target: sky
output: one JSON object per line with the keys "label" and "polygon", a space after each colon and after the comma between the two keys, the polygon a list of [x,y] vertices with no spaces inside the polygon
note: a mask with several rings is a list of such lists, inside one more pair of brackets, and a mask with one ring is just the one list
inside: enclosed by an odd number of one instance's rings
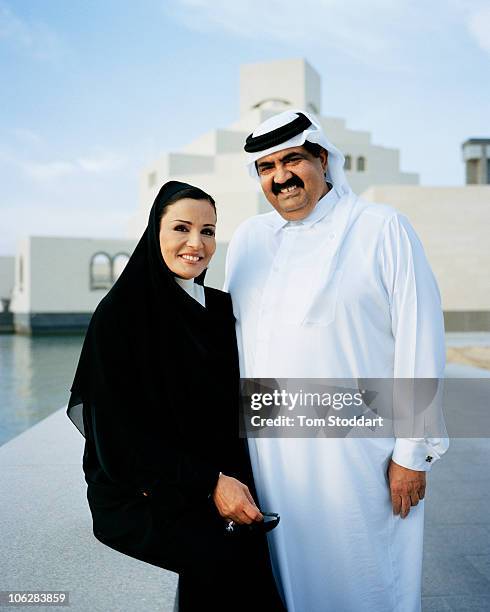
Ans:
{"label": "sky", "polygon": [[46,235],[121,238],[128,235],[128,223],[138,207],[138,182],[141,169],[165,151],[177,150],[201,134],[236,120],[239,114],[239,68],[241,64],[304,57],[322,76],[322,115],[345,118],[348,128],[371,131],[374,144],[401,149],[401,170],[420,173],[421,185],[464,185],[461,143],[469,137],[490,137],[490,3],[486,0],[295,0],[138,0],[0,0],[0,255],[14,255],[18,240],[27,235]]}

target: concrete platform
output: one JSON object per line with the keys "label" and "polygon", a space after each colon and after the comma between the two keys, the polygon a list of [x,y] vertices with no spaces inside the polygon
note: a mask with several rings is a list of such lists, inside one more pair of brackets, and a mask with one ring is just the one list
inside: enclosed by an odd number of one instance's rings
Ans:
{"label": "concrete platform", "polygon": [[[83,438],[67,418],[64,407],[4,445],[0,447],[0,495],[1,505],[0,524],[1,546],[0,569],[0,591],[11,590],[61,590],[70,592],[70,608],[37,606],[33,610],[70,610],[77,612],[172,612],[178,575],[116,553],[93,538],[91,518],[85,495],[86,486],[81,469]],[[13,610],[13,607],[0,606],[0,610]]]}
{"label": "concrete platform", "polygon": [[[117,553],[101,544],[92,536],[90,515],[85,497],[85,486],[81,469],[83,439],[61,409],[6,444],[0,447],[0,529],[2,552],[0,559],[0,590],[64,590],[70,592],[70,609],[77,612],[172,612],[177,575]],[[423,595],[423,612],[489,612],[490,605],[490,439],[455,439],[445,458],[437,463],[430,475],[427,495]],[[52,610],[52,607],[36,606],[35,610]],[[13,609],[0,606],[0,611]],[[452,375],[462,376],[459,370]]]}
{"label": "concrete platform", "polygon": [[454,439],[446,456],[435,466],[429,476],[426,509],[423,576],[423,612],[488,612],[490,608],[490,504],[490,439]]}

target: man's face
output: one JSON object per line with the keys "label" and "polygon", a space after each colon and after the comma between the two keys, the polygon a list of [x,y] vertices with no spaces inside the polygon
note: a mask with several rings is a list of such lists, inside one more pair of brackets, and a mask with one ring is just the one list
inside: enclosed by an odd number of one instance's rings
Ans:
{"label": "man's face", "polygon": [[313,210],[320,198],[328,192],[328,186],[325,180],[325,172],[327,165],[327,152],[322,148],[319,157],[315,157],[302,146],[287,148],[259,159],[257,163],[257,169],[264,194],[270,203],[284,219],[291,221],[304,219]]}

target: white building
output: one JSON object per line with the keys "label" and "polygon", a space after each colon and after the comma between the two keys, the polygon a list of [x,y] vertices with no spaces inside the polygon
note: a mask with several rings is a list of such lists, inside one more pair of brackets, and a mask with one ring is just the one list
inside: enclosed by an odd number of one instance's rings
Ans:
{"label": "white building", "polygon": [[131,235],[138,236],[146,225],[149,210],[161,185],[169,180],[178,180],[197,185],[214,196],[218,209],[218,250],[208,274],[207,281],[218,287],[222,284],[226,246],[239,223],[248,217],[269,210],[269,205],[260,191],[259,186],[252,181],[245,170],[245,155],[243,148],[246,137],[265,119],[289,107],[303,108],[317,115],[330,139],[346,154],[347,177],[357,194],[374,184],[418,184],[418,174],[400,172],[399,150],[373,145],[370,132],[347,129],[344,119],[321,116],[321,80],[319,74],[303,59],[243,65],[240,74],[239,119],[229,126],[204,133],[178,152],[166,153],[142,171],[140,182],[140,206],[130,228]]}
{"label": "white building", "polygon": [[[373,201],[391,204],[409,217],[421,237],[441,288],[447,330],[490,330],[490,244],[485,238],[485,232],[490,225],[490,186],[443,188],[418,187],[418,174],[401,172],[399,162],[399,151],[372,144],[370,132],[347,129],[344,119],[321,116],[321,77],[306,61],[300,59],[247,65],[242,66],[240,77],[240,115],[238,120],[226,128],[214,130],[202,135],[178,152],[165,154],[144,170],[141,176],[139,210],[130,230],[137,236],[144,228],[149,209],[160,186],[168,180],[179,180],[200,186],[215,197],[218,208],[218,249],[206,280],[217,287],[221,287],[227,244],[239,223],[249,216],[271,210],[258,185],[250,179],[245,169],[244,141],[257,125],[268,117],[289,107],[303,108],[316,114],[329,138],[346,156],[346,173],[350,184],[356,193]],[[475,157],[486,173],[490,141],[483,139],[470,139],[463,147],[464,160],[473,169]]]}
{"label": "white building", "polygon": [[71,332],[86,328],[92,312],[122,270],[136,244],[134,240],[124,240],[48,237],[31,237],[22,240],[17,253],[15,264],[15,282],[11,305],[14,318],[15,332],[23,333]]}
{"label": "white building", "polygon": [[10,311],[10,305],[14,284],[14,274],[15,258],[12,256],[0,256],[0,333],[7,333],[13,330],[13,319],[12,314]]}
{"label": "white building", "polygon": [[466,183],[471,184],[490,185],[490,139],[472,138],[464,142],[462,146],[463,158],[465,163],[466,177]]}
{"label": "white building", "polygon": [[[399,150],[372,144],[370,132],[347,129],[344,119],[321,116],[321,77],[304,59],[244,65],[240,69],[239,118],[229,126],[204,133],[179,151],[166,153],[142,171],[140,182],[140,203],[130,227],[131,241],[63,238],[30,238],[25,240],[16,258],[16,282],[11,307],[14,312],[16,330],[20,332],[81,329],[86,325],[95,306],[111,285],[121,266],[120,253],[130,254],[147,223],[149,209],[161,185],[169,180],[179,180],[199,186],[214,196],[218,210],[217,251],[207,276],[207,283],[216,287],[222,286],[227,245],[236,227],[247,217],[271,210],[258,185],[246,173],[243,146],[246,138],[261,121],[282,110],[293,107],[305,109],[316,114],[329,138],[346,156],[347,177],[354,191],[370,200],[391,204],[409,217],[421,237],[441,288],[447,330],[490,330],[490,242],[483,236],[490,223],[490,185],[480,185],[452,188],[418,187],[418,175],[400,171]],[[471,139],[463,147],[464,160],[471,166],[487,163],[489,148],[485,139]]]}

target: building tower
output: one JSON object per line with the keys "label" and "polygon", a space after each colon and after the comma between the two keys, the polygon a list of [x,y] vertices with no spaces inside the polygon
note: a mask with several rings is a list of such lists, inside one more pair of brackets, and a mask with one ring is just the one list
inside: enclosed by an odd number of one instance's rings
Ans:
{"label": "building tower", "polygon": [[462,144],[463,158],[466,169],[466,184],[470,185],[474,184],[485,185],[490,185],[490,139],[480,138],[470,138]]}

